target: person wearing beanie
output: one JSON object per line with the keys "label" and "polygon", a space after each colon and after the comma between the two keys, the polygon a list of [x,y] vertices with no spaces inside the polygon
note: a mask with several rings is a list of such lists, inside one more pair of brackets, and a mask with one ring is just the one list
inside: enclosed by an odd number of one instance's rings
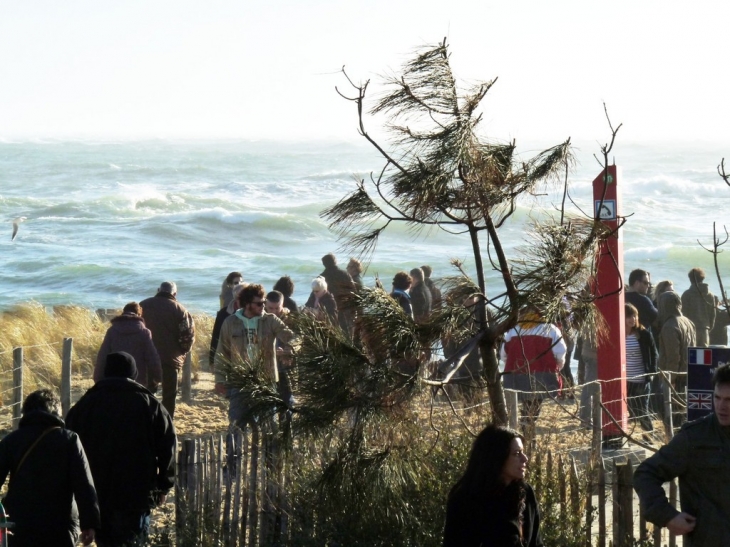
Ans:
{"label": "person wearing beanie", "polygon": [[78,434],[85,449],[98,494],[102,525],[96,534],[97,546],[104,547],[144,544],[148,536],[151,508],[164,502],[167,492],[174,486],[176,442],[175,430],[169,413],[148,389],[135,381],[138,372],[134,357],[127,352],[114,352],[107,356],[102,379],[89,389],[69,411],[66,422],[68,428]]}

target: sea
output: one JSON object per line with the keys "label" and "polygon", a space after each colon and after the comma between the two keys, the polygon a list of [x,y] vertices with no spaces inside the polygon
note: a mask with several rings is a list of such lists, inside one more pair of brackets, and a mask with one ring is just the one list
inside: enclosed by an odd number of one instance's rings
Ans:
{"label": "sea", "polygon": [[[342,266],[358,251],[347,249],[320,214],[355,189],[357,181],[379,176],[385,161],[367,142],[287,142],[235,140],[148,140],[142,141],[38,140],[0,142],[0,311],[32,300],[46,306],[77,305],[92,308],[118,308],[153,295],[162,280],[176,281],[179,300],[193,312],[215,314],[222,281],[231,270],[243,272],[244,281],[262,283],[268,291],[280,276],[288,275],[295,281],[295,299],[301,306],[309,295],[311,280],[322,271],[321,256],[333,251]],[[696,266],[706,269],[711,290],[717,294],[720,288],[711,252],[714,230],[719,241],[726,241],[730,188],[718,175],[717,166],[730,152],[730,142],[623,143],[619,139],[608,159],[620,167],[619,186],[623,201],[618,214],[628,218],[622,231],[625,275],[635,268],[650,270],[654,283],[669,278],[680,292],[688,287],[687,271]],[[372,285],[378,276],[388,288],[395,272],[429,263],[435,279],[455,274],[451,259],[462,259],[467,272],[475,266],[467,236],[434,228],[419,231],[398,222],[389,226],[366,264],[365,283]],[[530,224],[555,214],[564,196],[559,182],[519,201],[517,210],[499,231],[509,257],[516,258],[529,243]],[[577,162],[569,176],[570,191],[567,210],[572,215],[593,214],[592,182],[600,172],[600,142],[580,142],[575,145]],[[554,142],[518,143],[518,153],[525,161]],[[719,256],[720,271],[730,286],[730,242]],[[501,292],[498,276],[490,271],[488,291]],[[12,241],[12,220],[26,217]]]}

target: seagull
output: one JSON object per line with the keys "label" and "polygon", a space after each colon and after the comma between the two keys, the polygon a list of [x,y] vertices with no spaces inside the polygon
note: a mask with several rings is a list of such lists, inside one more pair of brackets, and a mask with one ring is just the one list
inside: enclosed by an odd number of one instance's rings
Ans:
{"label": "seagull", "polygon": [[11,241],[13,241],[17,235],[20,223],[24,222],[27,218],[27,217],[22,216],[16,218],[12,221],[13,223],[13,231],[11,239]]}

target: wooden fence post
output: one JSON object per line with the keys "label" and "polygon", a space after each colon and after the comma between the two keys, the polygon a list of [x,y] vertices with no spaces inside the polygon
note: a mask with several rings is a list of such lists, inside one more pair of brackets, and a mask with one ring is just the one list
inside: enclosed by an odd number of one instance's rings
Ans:
{"label": "wooden fence post", "polygon": [[[574,457],[570,455],[570,465],[569,469],[570,475],[570,499],[571,515],[578,515],[580,511],[580,500],[579,483],[578,472],[576,462]],[[587,494],[587,495],[591,496],[590,489]]]}
{"label": "wooden fence post", "polygon": [[235,462],[236,438],[232,432],[226,434],[226,448],[225,459],[220,458],[226,462],[226,472],[223,478],[225,480],[226,492],[224,500],[223,517],[223,544],[227,547],[232,547],[235,545],[236,529],[236,522],[231,520],[232,495],[233,491],[233,483],[236,471]]}
{"label": "wooden fence post", "polygon": [[618,514],[613,519],[618,523],[617,530],[614,534],[614,545],[617,547],[630,547],[633,543],[634,528],[633,523],[633,467],[630,460],[625,463],[619,464],[615,464],[615,475],[616,495],[614,501],[614,511]]}
{"label": "wooden fence post", "polygon": [[63,343],[62,368],[61,371],[61,392],[62,414],[65,418],[71,406],[71,384],[72,364],[73,338],[64,338]]}
{"label": "wooden fence post", "polygon": [[558,483],[560,502],[560,522],[567,522],[567,488],[564,464],[561,453],[558,456],[557,463]]}
{"label": "wooden fence post", "polygon": [[665,372],[662,381],[663,400],[664,412],[665,442],[667,443],[673,438],[673,426],[672,405],[671,372]]}
{"label": "wooden fence post", "polygon": [[599,529],[598,547],[606,547],[606,479],[605,464],[603,458],[599,456],[597,469],[598,471],[598,507]]}
{"label": "wooden fence post", "polygon": [[516,391],[508,390],[506,392],[507,405],[509,413],[509,425],[511,429],[518,430],[518,395]]}
{"label": "wooden fence post", "polygon": [[183,365],[181,386],[182,398],[182,402],[189,405],[192,401],[192,361],[191,352],[188,352],[185,357],[185,360]]}
{"label": "wooden fence post", "polygon": [[18,423],[20,421],[23,401],[23,347],[18,347],[13,349],[13,429],[17,429]]}
{"label": "wooden fence post", "polygon": [[586,526],[586,540],[585,547],[592,547],[592,533],[594,517],[593,493],[594,489],[597,489],[597,462],[593,460],[590,464],[589,473],[589,480],[586,493],[586,502],[585,506],[586,514],[585,518]]}
{"label": "wooden fence post", "polygon": [[591,448],[592,446],[592,457],[597,460],[601,456],[602,444],[602,420],[603,416],[601,404],[602,396],[602,388],[601,384],[597,382],[594,389],[592,403],[592,415],[593,431]]}
{"label": "wooden fence post", "polygon": [[178,543],[181,544],[182,532],[185,526],[186,515],[184,510],[185,502],[183,499],[185,490],[187,483],[187,466],[185,465],[187,458],[187,445],[183,443],[181,449],[178,453],[176,472],[175,491],[175,514],[176,536]]}

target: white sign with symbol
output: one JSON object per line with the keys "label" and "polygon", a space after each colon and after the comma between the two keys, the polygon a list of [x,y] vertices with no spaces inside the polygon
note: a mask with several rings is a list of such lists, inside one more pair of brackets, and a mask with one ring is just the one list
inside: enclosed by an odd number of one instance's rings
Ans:
{"label": "white sign with symbol", "polygon": [[601,204],[601,200],[595,200],[595,212],[596,216],[601,220],[616,220],[616,200],[604,200]]}

